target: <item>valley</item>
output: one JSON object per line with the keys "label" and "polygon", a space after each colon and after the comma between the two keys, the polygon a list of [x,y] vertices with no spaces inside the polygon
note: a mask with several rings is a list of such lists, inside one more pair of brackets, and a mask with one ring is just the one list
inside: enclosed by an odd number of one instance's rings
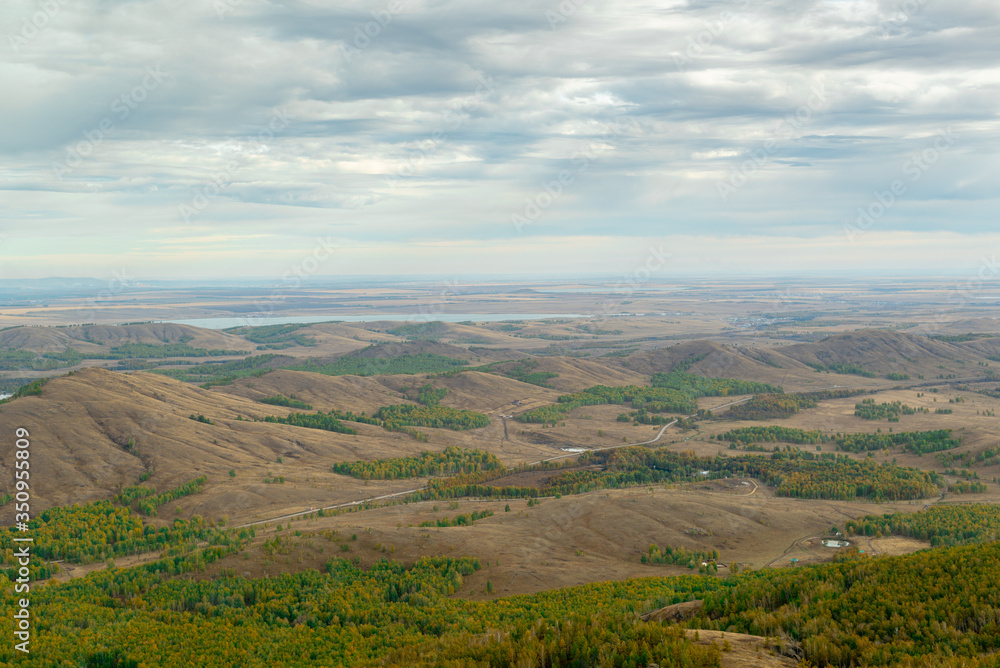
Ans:
{"label": "valley", "polygon": [[[918,316],[934,310],[922,285],[900,289],[899,313],[842,314],[829,328],[831,291],[797,299],[793,316],[769,313],[744,284],[739,302],[718,287],[709,303],[698,301],[699,288],[629,295],[639,313],[603,317],[525,320],[301,322],[213,330],[175,323],[10,326],[0,331],[3,388],[14,395],[0,403],[2,429],[30,431],[32,517],[58,510],[36,530],[73,531],[75,512],[112,517],[124,527],[98,540],[79,534],[87,547],[77,554],[55,539],[38,539],[46,557],[36,574],[70,588],[169,565],[172,579],[209,589],[235,578],[245,582],[280,581],[345,568],[362,576],[387,566],[420,570],[433,560],[475,560],[455,585],[436,590],[440,606],[485,605],[585,587],[631,587],[635,579],[654,578],[673,587],[693,576],[707,592],[761,573],[839,567],[853,559],[883,560],[951,548],[917,535],[846,530],[866,516],[924,513],[937,508],[993,508],[1000,500],[1000,374],[1000,328],[976,309],[930,325]],[[5,441],[0,457],[0,517],[10,526],[16,521],[14,447]],[[579,291],[544,300],[549,312],[583,312]],[[650,316],[654,308],[679,309],[681,301],[704,314]],[[466,312],[485,312],[480,293],[464,297]],[[734,624],[730,631],[767,638],[759,626]],[[403,649],[389,637],[370,658]],[[525,309],[523,287],[505,307]],[[874,295],[834,291],[846,301]],[[160,544],[139,538],[164,534]]]}

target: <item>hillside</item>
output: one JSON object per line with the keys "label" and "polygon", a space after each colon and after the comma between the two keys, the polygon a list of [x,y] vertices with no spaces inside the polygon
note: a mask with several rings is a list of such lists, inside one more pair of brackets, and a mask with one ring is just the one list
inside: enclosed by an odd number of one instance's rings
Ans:
{"label": "hillside", "polygon": [[768,350],[727,345],[708,340],[694,340],[635,354],[625,358],[615,358],[615,363],[631,371],[649,375],[659,372],[669,372],[679,365],[690,364],[689,372],[709,377],[723,377],[776,382],[790,374],[803,374],[811,370],[799,363],[784,359],[772,349]]}
{"label": "hillside", "polygon": [[[354,435],[237,419],[289,414],[290,409],[258,403],[238,394],[240,385],[228,392],[205,390],[155,374],[141,373],[127,375],[100,369],[86,369],[48,381],[41,396],[28,396],[0,406],[0,417],[5,429],[23,426],[31,431],[32,506],[34,513],[53,505],[67,505],[111,497],[120,486],[134,485],[145,470],[151,473],[150,483],[164,491],[201,475],[208,475],[207,490],[186,508],[213,517],[227,513],[235,517],[265,509],[299,508],[326,500],[349,500],[360,495],[360,485],[328,471],[333,462],[414,454],[426,448],[443,449],[448,443],[471,445],[472,434],[431,429],[433,443],[429,446],[400,433],[388,432],[376,426],[352,423],[360,433]],[[331,397],[357,397],[344,402],[332,401],[324,405],[372,411],[376,406],[401,400],[373,379],[345,378],[301,374],[313,381],[316,393],[325,392]],[[6,438],[0,451],[0,479],[5,480],[2,491],[10,491],[13,477],[13,442]],[[295,373],[278,371],[277,386],[290,392]],[[289,483],[278,486],[263,483],[268,476],[285,475]],[[14,509],[11,503],[0,509],[0,517],[9,522]],[[190,419],[190,415],[203,415],[215,424],[207,424]]]}
{"label": "hillside", "polygon": [[242,338],[219,331],[172,323],[148,323],[129,325],[94,325],[59,327],[21,327],[0,331],[0,348],[24,350],[39,352],[55,352],[73,348],[85,353],[101,351],[111,347],[137,343],[157,345],[162,344],[187,342],[191,347],[201,348],[251,351],[254,347]]}
{"label": "hillside", "polygon": [[347,353],[345,356],[372,359],[394,357],[401,355],[432,354],[444,356],[467,361],[470,365],[474,365],[523,357],[524,354],[509,350],[479,349],[472,351],[460,346],[430,341],[408,341],[374,344],[365,348]]}
{"label": "hillside", "polygon": [[955,370],[963,359],[980,356],[962,347],[924,337],[884,330],[865,329],[831,336],[816,343],[795,344],[781,347],[780,355],[808,365],[859,364],[867,370],[882,374],[897,372],[913,375],[920,373],[937,375],[943,367],[949,370]]}

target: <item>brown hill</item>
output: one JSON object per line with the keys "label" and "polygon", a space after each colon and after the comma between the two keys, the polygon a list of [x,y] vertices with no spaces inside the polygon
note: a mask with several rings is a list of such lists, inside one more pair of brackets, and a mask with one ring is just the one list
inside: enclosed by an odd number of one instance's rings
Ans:
{"label": "brown hill", "polygon": [[878,373],[938,373],[942,366],[949,369],[961,366],[959,361],[971,357],[969,349],[924,337],[883,330],[867,329],[835,335],[814,343],[796,344],[780,348],[781,356],[811,365],[858,364],[866,370]]}
{"label": "brown hill", "polygon": [[971,354],[986,357],[993,357],[1000,356],[1000,336],[990,337],[978,338],[967,342],[963,342],[955,344],[957,348],[970,352]]}
{"label": "brown hill", "polygon": [[364,358],[378,358],[393,357],[406,354],[435,354],[464,360],[472,364],[480,364],[524,357],[523,353],[510,350],[479,349],[472,351],[460,346],[429,341],[408,341],[376,344],[346,354],[349,356]]}
{"label": "brown hill", "polygon": [[341,323],[319,323],[295,330],[293,334],[311,339],[316,343],[311,346],[301,346],[295,345],[281,350],[285,354],[301,357],[306,356],[314,357],[324,355],[338,355],[362,348],[372,343],[392,342],[398,339],[394,336],[367,330],[361,324]]}
{"label": "brown hill", "polygon": [[[335,410],[373,413],[378,407],[405,401],[400,393],[380,381],[382,377],[335,376],[299,371],[277,370],[260,377],[237,380],[232,385],[213,387],[212,392],[245,398],[256,402],[265,397],[280,395],[287,397],[293,396],[313,406],[315,410],[327,411]],[[289,408],[267,407],[270,412],[288,412]],[[414,377],[406,376],[412,386]]]}
{"label": "brown hill", "polygon": [[[429,382],[436,387],[448,389],[448,394],[441,400],[441,404],[449,407],[491,413],[506,407],[516,400],[525,403],[533,402],[546,403],[555,402],[560,393],[556,390],[544,388],[494,374],[479,372],[464,372],[454,376],[434,379]],[[391,386],[396,386],[400,383],[414,387],[414,376],[390,376],[383,378],[385,383]]]}
{"label": "brown hill", "polygon": [[84,353],[103,351],[110,347],[133,343],[157,345],[162,344],[186,342],[193,347],[234,350],[251,350],[255,347],[240,337],[223,332],[174,323],[148,323],[131,325],[91,325],[64,327],[20,327],[0,332],[0,348],[18,349],[39,352],[63,351],[68,348],[74,348]]}
{"label": "brown hill", "polygon": [[[360,433],[353,435],[247,420],[272,415],[287,415],[289,409],[261,404],[230,392],[210,391],[155,374],[139,373],[129,375],[93,368],[51,380],[44,386],[42,395],[25,397],[0,406],[0,427],[6,434],[21,426],[29,431],[31,443],[32,510],[36,514],[47,507],[110,498],[120,486],[136,484],[143,471],[153,472],[149,482],[162,492],[204,474],[209,479],[204,493],[176,504],[211,517],[304,507],[332,499],[351,500],[380,489],[379,482],[362,492],[361,483],[329,472],[333,462],[408,455],[457,443],[469,447],[480,431],[460,433],[424,428],[431,436],[431,445],[370,425],[352,423]],[[318,377],[333,397],[357,392],[361,398],[347,408],[370,408],[390,393],[373,379]],[[0,493],[12,491],[14,439],[4,439],[0,448]],[[0,507],[0,519],[11,520],[13,504]],[[288,484],[266,484],[265,478],[285,476]],[[190,419],[191,414],[204,415],[213,425]],[[291,372],[276,372],[276,381]],[[370,402],[364,399],[366,390],[373,393]]]}
{"label": "brown hill", "polygon": [[755,380],[776,381],[787,375],[789,371],[802,373],[808,369],[803,364],[784,360],[774,352],[753,348],[730,346],[707,340],[695,340],[640,353],[615,361],[627,369],[648,375],[658,372],[668,372],[686,363],[691,363],[687,371],[709,377],[728,377]]}
{"label": "brown hill", "polygon": [[538,364],[531,371],[536,372],[553,372],[559,374],[545,382],[561,392],[575,392],[596,385],[614,385],[647,384],[650,379],[645,374],[630,368],[623,368],[620,364],[606,360],[593,360],[578,358],[554,357],[536,357],[532,360]]}

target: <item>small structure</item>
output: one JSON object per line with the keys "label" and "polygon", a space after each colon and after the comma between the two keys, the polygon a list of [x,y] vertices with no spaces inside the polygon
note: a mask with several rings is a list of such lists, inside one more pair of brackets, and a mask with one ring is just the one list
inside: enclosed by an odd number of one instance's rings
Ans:
{"label": "small structure", "polygon": [[836,539],[825,539],[821,542],[823,542],[824,547],[833,548],[841,548],[846,547],[850,545],[849,541]]}

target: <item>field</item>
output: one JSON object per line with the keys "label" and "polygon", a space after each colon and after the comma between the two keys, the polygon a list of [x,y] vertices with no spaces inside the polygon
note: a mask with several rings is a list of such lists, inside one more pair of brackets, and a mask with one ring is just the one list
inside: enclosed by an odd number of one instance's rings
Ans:
{"label": "field", "polygon": [[[173,527],[176,520],[255,530],[237,546],[202,559],[206,544],[180,540],[173,548],[182,579],[209,584],[231,577],[274,578],[328,569],[331,558],[376,571],[387,559],[417,570],[426,558],[477,558],[479,565],[445,594],[455,604],[503,600],[602,582],[631,586],[634,578],[695,576],[723,583],[743,572],[780,572],[832,567],[854,552],[886,559],[945,548],[916,536],[878,532],[844,536],[845,548],[823,545],[860,518],[1000,501],[1000,394],[993,366],[1000,355],[1000,333],[981,312],[960,312],[928,329],[934,301],[925,284],[897,285],[893,309],[871,306],[878,286],[801,286],[801,296],[773,302],[773,287],[744,285],[633,293],[626,313],[600,319],[567,318],[473,323],[370,321],[211,330],[180,324],[19,326],[69,317],[75,305],[52,300],[48,312],[4,308],[0,351],[5,351],[4,388],[21,393],[0,405],[3,428],[23,427],[31,433],[31,512],[108,500],[138,485],[152,498],[204,476],[205,483],[144,513],[142,500],[127,503],[150,531]],[[521,284],[504,286],[494,294],[448,298],[450,312],[585,312],[582,293],[524,292]],[[107,559],[64,561],[53,577],[67,586],[157,566],[164,552],[145,549]],[[497,464],[416,474],[407,462],[447,455],[464,462],[474,449]],[[3,444],[0,518],[15,521],[13,445]],[[730,639],[736,647],[721,665],[756,665],[761,639],[751,634]],[[178,300],[174,311],[185,316],[222,315],[240,300],[221,294],[213,310]],[[390,310],[431,296],[417,289],[384,294],[377,307]],[[332,299],[346,309],[363,301],[358,292],[315,290],[316,304]],[[376,474],[334,473],[334,464],[381,461]],[[839,448],[849,435],[879,437],[877,448]],[[651,548],[685,556],[674,563],[643,563]],[[700,646],[722,645],[708,624]],[[761,666],[790,661],[761,652]],[[682,381],[662,391],[667,373]],[[869,407],[891,407],[874,420]],[[723,440],[726,433],[763,435]],[[141,318],[142,298],[129,311]]]}

